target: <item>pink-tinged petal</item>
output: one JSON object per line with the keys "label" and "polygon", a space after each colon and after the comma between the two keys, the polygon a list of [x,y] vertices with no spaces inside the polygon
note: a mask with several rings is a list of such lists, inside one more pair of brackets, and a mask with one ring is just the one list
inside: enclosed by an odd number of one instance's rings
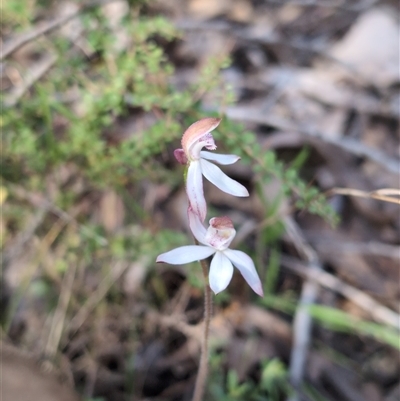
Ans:
{"label": "pink-tinged petal", "polygon": [[185,153],[183,149],[175,149],[174,151],[174,155],[176,159],[180,164],[185,165],[187,164],[188,160]]}
{"label": "pink-tinged petal", "polygon": [[192,161],[189,166],[187,173],[186,182],[186,190],[190,205],[193,210],[199,217],[202,223],[204,221],[206,216],[207,210],[206,202],[204,197],[202,176],[200,163],[197,161]]}
{"label": "pink-tinged petal", "polygon": [[212,183],[220,189],[225,192],[232,195],[240,197],[244,197],[249,196],[247,189],[242,185],[229,177],[218,167],[204,159],[200,159],[201,169],[204,176]]}
{"label": "pink-tinged petal", "polygon": [[216,162],[221,165],[228,165],[233,164],[239,160],[240,160],[240,156],[234,155],[228,154],[230,155],[221,154],[205,151],[201,151],[200,154],[201,158],[202,158]]}
{"label": "pink-tinged petal", "polygon": [[207,231],[205,239],[206,239],[206,244],[211,246],[216,249],[220,251],[227,249],[235,236],[236,232],[233,226],[232,220],[226,216],[221,217],[217,217],[210,219],[209,223],[210,225]]}
{"label": "pink-tinged petal", "polygon": [[262,286],[261,281],[258,275],[254,264],[251,258],[245,253],[241,251],[228,249],[223,252],[226,257],[230,259],[234,266],[239,269],[240,272],[246,281],[256,294],[263,297],[263,290]]}
{"label": "pink-tinged petal", "polygon": [[204,259],[212,255],[216,251],[212,248],[207,246],[190,245],[177,248],[165,253],[159,255],[156,260],[157,263],[167,263],[171,264],[176,265],[184,264]]}
{"label": "pink-tinged petal", "polygon": [[201,243],[205,245],[207,245],[205,237],[206,237],[206,233],[207,231],[203,224],[200,220],[199,216],[195,213],[191,207],[189,205],[188,212],[189,226],[195,238]]}
{"label": "pink-tinged petal", "polygon": [[201,138],[213,130],[218,126],[222,119],[216,118],[204,118],[189,126],[183,135],[182,140],[182,147],[188,155],[188,150]]}
{"label": "pink-tinged petal", "polygon": [[232,264],[228,258],[221,252],[217,251],[213,258],[211,262],[209,276],[209,281],[210,287],[215,294],[217,294],[222,291],[226,289],[232,278],[233,272],[233,268]]}

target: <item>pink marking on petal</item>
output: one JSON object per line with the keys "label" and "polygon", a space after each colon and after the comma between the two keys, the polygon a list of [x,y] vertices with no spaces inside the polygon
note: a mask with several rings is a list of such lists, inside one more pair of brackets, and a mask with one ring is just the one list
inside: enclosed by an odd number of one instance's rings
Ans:
{"label": "pink marking on petal", "polygon": [[199,139],[197,143],[201,143],[203,147],[207,147],[205,148],[209,150],[214,150],[218,147],[215,144],[214,139],[211,133],[208,133],[206,134],[200,138]]}

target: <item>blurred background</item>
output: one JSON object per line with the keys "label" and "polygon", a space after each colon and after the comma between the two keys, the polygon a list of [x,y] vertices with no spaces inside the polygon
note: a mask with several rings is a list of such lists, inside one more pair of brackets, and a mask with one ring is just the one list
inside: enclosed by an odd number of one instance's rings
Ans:
{"label": "blurred background", "polygon": [[198,364],[202,326],[204,282],[199,264],[183,266],[155,265],[156,255],[193,241],[187,226],[183,168],[172,156],[186,127],[202,117],[223,117],[214,135],[219,153],[240,154],[240,162],[223,168],[227,174],[249,188],[249,198],[235,198],[204,182],[209,217],[229,215],[237,231],[234,246],[252,256],[264,286],[265,298],[255,296],[237,272],[227,290],[214,297],[209,378],[206,400],[242,401],[400,401],[399,279],[400,240],[399,197],[399,109],[400,105],[399,54],[399,9],[396,1],[289,0],[99,0],[85,1],[8,0],[1,3],[1,120],[2,141],[0,198],[1,216],[2,275],[1,279],[2,391],[3,401],[132,401],[190,401]]}

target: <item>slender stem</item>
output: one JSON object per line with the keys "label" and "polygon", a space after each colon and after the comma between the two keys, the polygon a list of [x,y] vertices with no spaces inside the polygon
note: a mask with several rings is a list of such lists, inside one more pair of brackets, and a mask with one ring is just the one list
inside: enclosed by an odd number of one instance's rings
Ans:
{"label": "slender stem", "polygon": [[[202,401],[204,394],[205,386],[208,374],[208,358],[209,360],[208,343],[210,322],[212,313],[212,295],[211,290],[209,285],[208,274],[209,267],[207,261],[205,260],[200,261],[205,281],[204,309],[204,335],[201,348],[201,352],[198,372],[196,380],[194,393],[192,401]],[[197,240],[194,241],[198,244]]]}

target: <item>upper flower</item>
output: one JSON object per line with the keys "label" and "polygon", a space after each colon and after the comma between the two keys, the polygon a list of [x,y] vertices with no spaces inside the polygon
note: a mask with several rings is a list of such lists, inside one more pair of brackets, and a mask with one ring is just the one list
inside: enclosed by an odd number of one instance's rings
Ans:
{"label": "upper flower", "polygon": [[234,164],[241,157],[234,155],[223,155],[200,150],[204,147],[209,150],[215,150],[216,146],[212,135],[210,132],[218,126],[221,120],[216,118],[203,118],[190,126],[185,132],[182,138],[182,149],[176,149],[174,153],[177,160],[182,164],[189,164],[186,179],[186,189],[190,204],[195,213],[204,221],[206,216],[206,202],[204,198],[202,176],[203,175],[212,183],[224,192],[235,196],[244,197],[249,195],[247,189],[242,185],[236,181],[230,178],[218,167],[208,161],[209,160],[216,162],[222,165]]}
{"label": "upper flower", "polygon": [[188,214],[190,227],[192,232],[195,237],[202,245],[183,246],[162,254],[157,257],[157,262],[163,262],[177,265],[204,259],[214,254],[214,256],[211,262],[209,276],[209,283],[211,288],[216,294],[224,290],[228,285],[231,280],[233,273],[233,265],[237,268],[254,292],[263,297],[263,292],[262,285],[252,260],[248,255],[241,251],[236,250],[232,250],[228,248],[236,233],[231,220],[226,216],[213,218],[209,221],[210,227],[206,230],[199,218],[200,217],[189,208]]}

